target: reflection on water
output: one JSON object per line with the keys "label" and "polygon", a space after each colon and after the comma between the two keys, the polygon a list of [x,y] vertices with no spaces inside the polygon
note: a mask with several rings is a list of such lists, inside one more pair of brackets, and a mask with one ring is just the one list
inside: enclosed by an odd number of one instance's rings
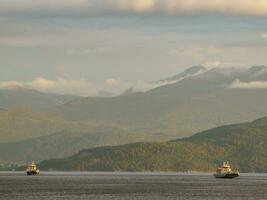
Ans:
{"label": "reflection on water", "polygon": [[73,199],[94,199],[98,200],[107,199],[145,199],[149,200],[166,199],[204,200],[217,199],[221,200],[252,199],[267,199],[267,176],[263,174],[241,174],[240,178],[232,179],[214,179],[211,174],[193,174],[171,173],[87,173],[49,172],[43,173],[39,176],[27,176],[23,173],[11,172],[0,172],[0,199],[30,199]]}

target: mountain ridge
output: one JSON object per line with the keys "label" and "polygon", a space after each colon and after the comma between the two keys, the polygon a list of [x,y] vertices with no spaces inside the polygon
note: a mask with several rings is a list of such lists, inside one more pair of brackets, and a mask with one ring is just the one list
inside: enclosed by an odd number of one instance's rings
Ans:
{"label": "mountain ridge", "polygon": [[[38,111],[29,109],[25,111],[15,108],[3,109],[0,113],[0,149],[4,152],[9,152],[10,157],[0,152],[0,161],[4,161],[24,163],[30,161],[24,156],[24,152],[28,152],[29,158],[35,160],[49,159],[52,155],[56,158],[69,156],[85,148],[109,145],[119,145],[134,142],[151,141],[155,142],[173,140],[179,138],[191,136],[192,134],[223,125],[250,121],[267,115],[267,95],[266,88],[231,88],[232,81],[239,79],[243,82],[267,80],[267,67],[257,66],[248,69],[218,68],[210,69],[197,75],[188,77],[178,82],[162,86],[143,93],[135,93],[123,96],[105,98],[101,97],[83,97],[69,101],[62,105]],[[71,142],[75,143],[74,147],[69,147]],[[31,146],[34,151],[29,151]],[[54,148],[46,148],[50,145]]]}
{"label": "mountain ridge", "polygon": [[[142,129],[157,129],[163,132],[169,132],[173,133],[179,130],[181,136],[189,135],[199,131],[225,124],[235,123],[252,120],[263,116],[267,114],[267,105],[263,99],[267,99],[266,88],[230,88],[231,84],[237,79],[244,81],[267,80],[267,67],[255,69],[255,67],[246,70],[242,69],[228,68],[228,71],[224,68],[215,68],[195,76],[188,77],[178,82],[158,87],[143,93],[136,93],[109,98],[91,97],[81,99],[55,107],[50,110],[51,113],[71,121],[87,120],[96,122],[100,120],[108,124],[124,124],[127,126],[137,127]],[[189,126],[190,121],[195,121],[195,126]],[[206,120],[199,121],[200,116]]]}
{"label": "mountain ridge", "polygon": [[182,172],[193,171],[214,171],[219,164],[223,161],[228,160],[242,172],[257,172],[262,173],[267,171],[267,160],[266,156],[267,148],[267,118],[263,118],[259,121],[254,121],[249,123],[245,123],[219,127],[215,129],[211,129],[197,134],[191,137],[180,139],[173,141],[157,143],[136,143],[119,146],[109,147],[100,147],[81,151],[71,157],[63,159],[55,159],[44,161],[39,164],[41,169],[45,170],[90,171],[178,171]]}
{"label": "mountain ridge", "polygon": [[10,108],[15,107],[26,108],[36,110],[42,110],[50,108],[59,105],[63,104],[67,102],[81,97],[77,96],[71,95],[65,95],[48,93],[44,93],[37,90],[21,87],[15,87],[7,88],[9,87],[5,88],[0,88],[0,108]]}

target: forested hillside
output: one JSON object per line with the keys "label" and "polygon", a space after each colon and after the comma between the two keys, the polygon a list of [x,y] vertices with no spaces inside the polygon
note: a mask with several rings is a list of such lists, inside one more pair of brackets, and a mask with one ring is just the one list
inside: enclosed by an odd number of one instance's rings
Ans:
{"label": "forested hillside", "polygon": [[163,143],[137,143],[112,147],[103,147],[85,150],[65,159],[57,159],[45,161],[40,163],[41,169],[46,170],[97,171],[212,171],[223,161],[229,161],[242,172],[267,172],[267,118],[262,118],[251,123],[247,123],[220,127],[199,133],[191,137]]}

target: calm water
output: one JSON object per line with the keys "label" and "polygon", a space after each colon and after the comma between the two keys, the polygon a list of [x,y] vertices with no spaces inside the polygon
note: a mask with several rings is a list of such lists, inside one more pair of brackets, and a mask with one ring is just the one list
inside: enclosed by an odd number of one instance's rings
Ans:
{"label": "calm water", "polygon": [[22,173],[12,173],[4,172],[0,174],[0,199],[14,200],[15,199],[25,199],[29,200],[34,199],[68,199],[72,200],[79,199],[94,199],[98,200],[107,199],[120,199],[124,200],[133,199],[140,199],[155,200],[159,199],[204,200],[216,199],[220,200],[261,199],[267,199],[267,175],[259,174],[241,174],[241,177],[230,180],[213,178],[211,174],[176,174],[132,173],[43,173],[38,176],[26,176]]}

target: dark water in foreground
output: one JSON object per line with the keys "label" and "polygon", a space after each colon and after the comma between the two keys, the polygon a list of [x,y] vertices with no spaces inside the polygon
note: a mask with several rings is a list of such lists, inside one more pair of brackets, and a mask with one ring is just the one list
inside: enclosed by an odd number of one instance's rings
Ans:
{"label": "dark water in foreground", "polygon": [[4,172],[0,174],[0,199],[14,200],[15,199],[25,199],[29,200],[36,199],[53,199],[51,200],[62,199],[72,200],[79,199],[94,199],[98,200],[107,199],[118,199],[122,200],[135,199],[141,199],[154,200],[161,199],[194,200],[208,200],[213,199],[220,200],[267,199],[267,175],[261,174],[241,174],[241,177],[229,180],[223,179],[214,179],[211,174],[178,174],[130,173],[43,173],[38,176],[26,176],[22,173],[12,173]]}

